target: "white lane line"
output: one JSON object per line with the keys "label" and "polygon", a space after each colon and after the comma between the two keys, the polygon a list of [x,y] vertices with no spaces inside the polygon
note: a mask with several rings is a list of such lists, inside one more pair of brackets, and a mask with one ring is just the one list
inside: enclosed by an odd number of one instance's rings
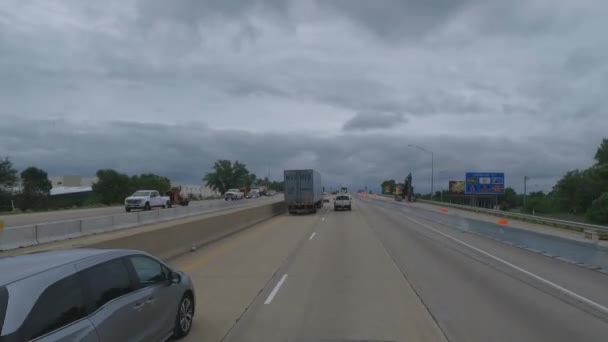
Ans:
{"label": "white lane line", "polygon": [[325,217],[322,217],[321,221],[325,221]]}
{"label": "white lane line", "polygon": [[270,304],[282,285],[286,279],[287,278],[287,274],[284,274],[280,280],[276,285],[272,291],[269,295],[264,303],[265,304]]}
{"label": "white lane line", "polygon": [[312,240],[316,234],[316,232],[313,232],[309,238],[309,240]]}
{"label": "white lane line", "polygon": [[507,261],[471,245],[448,234],[442,232],[412,218],[406,217],[408,219],[424,227],[463,245],[477,252],[497,261],[522,273],[571,297],[590,306],[604,314],[608,314],[608,308],[587,298],[576,293],[526,270]]}

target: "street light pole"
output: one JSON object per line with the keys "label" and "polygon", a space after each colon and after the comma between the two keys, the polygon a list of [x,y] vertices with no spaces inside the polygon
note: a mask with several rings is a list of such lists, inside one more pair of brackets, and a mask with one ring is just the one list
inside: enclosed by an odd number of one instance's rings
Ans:
{"label": "street light pole", "polygon": [[409,144],[408,143],[408,147],[412,147],[431,154],[431,199],[432,201],[434,186],[434,154],[433,152],[422,147],[417,145]]}
{"label": "street light pole", "polygon": [[526,176],[524,176],[524,209],[527,204],[527,180],[530,178]]}

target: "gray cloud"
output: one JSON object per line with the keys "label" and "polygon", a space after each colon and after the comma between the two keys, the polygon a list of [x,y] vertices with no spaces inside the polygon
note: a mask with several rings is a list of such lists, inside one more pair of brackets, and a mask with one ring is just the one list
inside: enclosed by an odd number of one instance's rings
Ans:
{"label": "gray cloud", "polygon": [[413,169],[416,179],[427,180],[431,165],[428,156],[403,146],[414,142],[435,151],[438,181],[471,170],[505,170],[514,182],[525,174],[547,184],[569,169],[588,166],[597,144],[605,136],[608,78],[608,44],[604,37],[608,3],[588,0],[572,2],[544,0],[488,1],[472,0],[342,1],[268,0],[242,1],[198,1],[122,0],[94,2],[71,0],[50,0],[43,3],[8,0],[0,3],[0,135],[0,156],[8,155],[19,165],[37,164],[54,174],[93,173],[99,167],[113,167],[126,172],[158,172],[179,180],[197,181],[217,158],[242,159],[258,173],[270,172],[277,179],[286,167],[315,167],[324,172],[328,181],[372,184],[382,177],[402,177],[402,173]]}
{"label": "gray cloud", "polygon": [[[83,124],[62,120],[25,120],[14,118],[10,124],[0,127],[0,157],[6,155],[21,169],[30,165],[42,167],[52,175],[65,174],[93,175],[99,168],[113,168],[126,173],[153,172],[167,176],[175,181],[198,182],[217,159],[224,158],[243,161],[258,175],[266,176],[269,170],[272,179],[281,179],[283,169],[313,167],[322,173],[327,186],[346,184],[356,187],[376,188],[383,179],[392,178],[400,179],[410,172],[414,173],[417,189],[428,192],[430,176],[430,157],[418,150],[406,147],[410,143],[425,143],[425,147],[435,152],[435,178],[438,189],[446,185],[449,179],[462,179],[465,171],[482,170],[506,171],[510,186],[518,187],[524,175],[531,176],[544,191],[567,170],[592,164],[593,151],[579,154],[589,142],[573,141],[538,136],[531,141],[515,141],[503,138],[406,136],[402,134],[378,135],[346,134],[330,137],[290,134],[256,133],[239,130],[217,130],[198,124],[168,125],[117,121],[96,125]],[[449,172],[440,174],[441,169]]]}
{"label": "gray cloud", "polygon": [[343,127],[343,131],[364,131],[376,129],[382,129],[391,128],[407,122],[407,118],[403,114],[393,113],[367,112],[360,112],[346,122]]}

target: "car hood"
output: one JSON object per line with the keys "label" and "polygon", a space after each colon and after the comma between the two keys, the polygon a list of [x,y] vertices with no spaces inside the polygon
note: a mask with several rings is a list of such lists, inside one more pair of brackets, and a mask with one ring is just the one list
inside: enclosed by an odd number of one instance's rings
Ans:
{"label": "car hood", "polygon": [[129,196],[131,197],[127,197],[126,200],[143,200],[148,199],[148,197],[138,196]]}

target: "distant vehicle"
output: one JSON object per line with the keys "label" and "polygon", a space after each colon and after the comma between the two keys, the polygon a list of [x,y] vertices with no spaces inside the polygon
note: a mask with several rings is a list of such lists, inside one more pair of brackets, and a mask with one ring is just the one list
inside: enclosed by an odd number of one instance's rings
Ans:
{"label": "distant vehicle", "polygon": [[345,194],[349,192],[348,191],[347,187],[341,187],[340,192],[341,193]]}
{"label": "distant vehicle", "polygon": [[267,192],[266,195],[267,196],[272,196],[276,195],[276,191],[272,190],[271,190]]}
{"label": "distant vehicle", "polygon": [[161,196],[158,191],[154,190],[138,190],[130,196],[125,199],[124,203],[126,212],[130,212],[132,209],[136,209],[151,210],[151,208],[158,207],[166,208],[171,206],[171,202],[169,196]]}
{"label": "distant vehicle", "polygon": [[329,194],[324,192],[323,195],[323,202],[325,203],[329,203],[330,201],[330,196]]}
{"label": "distant vehicle", "polygon": [[349,195],[343,194],[337,196],[334,202],[334,209],[335,211],[340,210],[346,210],[351,211],[351,198]]}
{"label": "distant vehicle", "polygon": [[181,191],[181,187],[174,187],[165,193],[169,197],[171,205],[177,205],[186,206],[188,205],[190,200],[186,197],[182,196]]}
{"label": "distant vehicle", "polygon": [[308,168],[307,170],[284,170],[285,200],[289,213],[293,214],[298,213],[316,213],[317,209],[322,208],[323,204],[323,197],[321,175],[317,172]]}
{"label": "distant vehicle", "polygon": [[77,341],[94,342],[117,341],[163,341],[173,336],[179,338],[188,335],[191,329],[195,310],[195,292],[189,276],[173,269],[163,262],[143,252],[131,250],[103,249],[63,249],[10,257],[0,258],[0,341]]}
{"label": "distant vehicle", "polygon": [[398,184],[395,188],[394,195],[395,200],[398,201],[402,201],[403,197],[403,186],[399,185]]}
{"label": "distant vehicle", "polygon": [[252,187],[250,191],[255,191],[261,196],[266,196],[268,191],[266,187],[262,186],[258,187]]}
{"label": "distant vehicle", "polygon": [[235,189],[237,188],[233,189],[230,189],[226,192],[224,196],[226,201],[231,200],[239,200],[244,198],[244,192],[239,189]]}
{"label": "distant vehicle", "polygon": [[253,190],[253,189],[244,197],[250,199],[254,198],[258,198],[260,197],[260,193],[256,190]]}

